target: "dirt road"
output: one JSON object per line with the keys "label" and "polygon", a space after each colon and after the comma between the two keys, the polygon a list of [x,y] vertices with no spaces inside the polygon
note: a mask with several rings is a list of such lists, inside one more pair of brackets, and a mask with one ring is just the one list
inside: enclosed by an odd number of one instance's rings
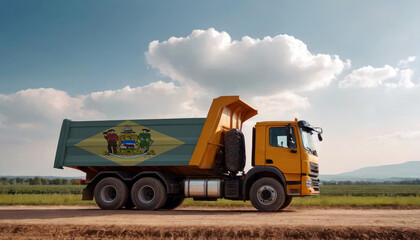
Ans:
{"label": "dirt road", "polygon": [[271,213],[261,213],[252,208],[219,208],[185,207],[170,211],[156,211],[118,210],[104,211],[95,207],[69,206],[0,206],[0,238],[12,237],[17,238],[24,238],[31,237],[32,239],[49,237],[54,238],[58,237],[65,238],[79,237],[98,238],[134,238],[139,237],[158,238],[179,238],[183,239],[196,238],[237,238],[241,239],[254,238],[305,238],[309,236],[313,238],[347,238],[351,237],[364,238],[403,238],[420,239],[420,209],[365,209],[315,208],[289,208],[281,212]]}

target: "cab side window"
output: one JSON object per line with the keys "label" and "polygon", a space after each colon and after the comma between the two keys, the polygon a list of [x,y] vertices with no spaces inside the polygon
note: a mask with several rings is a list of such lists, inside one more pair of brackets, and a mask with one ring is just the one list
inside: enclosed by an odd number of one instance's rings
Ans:
{"label": "cab side window", "polygon": [[294,128],[292,126],[292,142],[291,146],[288,146],[287,140],[286,127],[271,127],[269,130],[269,143],[270,145],[275,147],[292,148],[296,148],[296,141]]}

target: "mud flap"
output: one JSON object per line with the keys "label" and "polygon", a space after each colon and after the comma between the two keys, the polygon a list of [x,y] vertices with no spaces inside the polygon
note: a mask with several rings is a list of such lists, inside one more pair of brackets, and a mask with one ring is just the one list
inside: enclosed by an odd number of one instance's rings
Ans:
{"label": "mud flap", "polygon": [[92,189],[84,188],[83,191],[82,200],[93,200],[94,193]]}

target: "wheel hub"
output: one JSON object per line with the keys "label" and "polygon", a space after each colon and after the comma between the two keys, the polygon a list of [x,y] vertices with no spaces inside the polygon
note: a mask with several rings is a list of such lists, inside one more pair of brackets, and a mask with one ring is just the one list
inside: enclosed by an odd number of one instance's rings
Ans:
{"label": "wheel hub", "polygon": [[277,199],[277,192],[274,187],[273,187],[269,185],[264,185],[260,187],[257,192],[257,198],[260,203],[264,205],[270,205],[274,203]]}
{"label": "wheel hub", "polygon": [[101,198],[102,198],[104,202],[109,203],[113,202],[116,199],[117,195],[117,191],[114,186],[110,185],[106,185],[108,186],[103,187],[100,194],[101,194]]}
{"label": "wheel hub", "polygon": [[155,192],[153,188],[149,185],[146,185],[141,187],[138,193],[138,197],[140,201],[144,203],[148,203],[152,202],[155,197]]}

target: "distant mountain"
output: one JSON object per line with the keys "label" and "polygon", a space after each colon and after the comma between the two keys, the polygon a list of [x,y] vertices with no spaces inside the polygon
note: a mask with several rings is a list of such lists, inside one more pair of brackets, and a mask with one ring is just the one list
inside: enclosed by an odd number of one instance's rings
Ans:
{"label": "distant mountain", "polygon": [[336,180],[372,180],[382,180],[387,179],[391,180],[402,179],[407,179],[420,178],[420,161],[410,161],[401,164],[397,164],[377,166],[367,167],[356,170],[349,172],[333,175],[321,175],[320,179],[325,181]]}

